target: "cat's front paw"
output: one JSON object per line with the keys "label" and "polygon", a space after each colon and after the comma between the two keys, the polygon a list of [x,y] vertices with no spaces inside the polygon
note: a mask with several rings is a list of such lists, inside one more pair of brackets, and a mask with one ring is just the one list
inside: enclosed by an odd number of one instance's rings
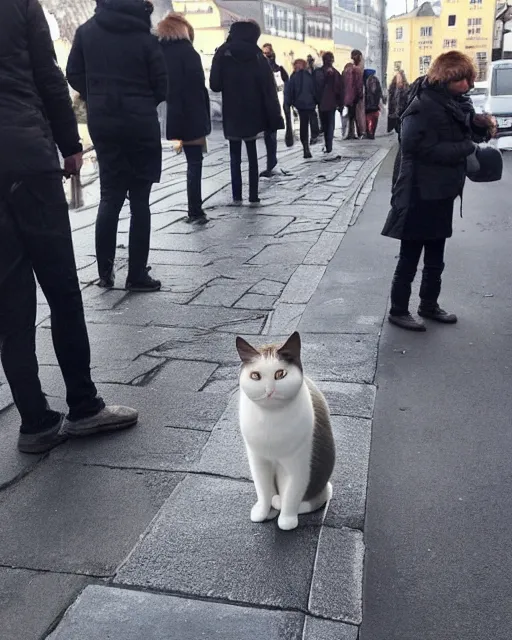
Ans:
{"label": "cat's front paw", "polygon": [[253,523],[257,523],[264,522],[268,518],[270,511],[270,506],[257,502],[253,507],[251,511],[251,520]]}
{"label": "cat's front paw", "polygon": [[280,496],[276,494],[276,495],[273,496],[272,501],[272,506],[275,510],[280,511],[281,509],[281,500]]}
{"label": "cat's front paw", "polygon": [[298,516],[288,516],[280,515],[278,521],[278,527],[282,530],[286,531],[296,529],[298,525]]}

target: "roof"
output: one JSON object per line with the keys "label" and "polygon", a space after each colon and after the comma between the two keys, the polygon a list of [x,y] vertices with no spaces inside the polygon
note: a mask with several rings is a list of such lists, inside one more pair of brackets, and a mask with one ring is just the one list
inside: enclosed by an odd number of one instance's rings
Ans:
{"label": "roof", "polygon": [[61,38],[72,42],[77,28],[91,17],[94,13],[96,6],[96,0],[41,0],[41,3],[48,12],[53,15],[58,24]]}
{"label": "roof", "polygon": [[433,6],[431,2],[425,2],[410,12],[389,17],[389,20],[402,19],[406,19],[418,17],[434,17],[438,14],[434,10]]}
{"label": "roof", "polygon": [[257,0],[214,0],[219,9],[221,14],[221,19],[223,24],[230,24],[240,19],[252,20],[256,21],[262,28],[263,26],[262,4]]}

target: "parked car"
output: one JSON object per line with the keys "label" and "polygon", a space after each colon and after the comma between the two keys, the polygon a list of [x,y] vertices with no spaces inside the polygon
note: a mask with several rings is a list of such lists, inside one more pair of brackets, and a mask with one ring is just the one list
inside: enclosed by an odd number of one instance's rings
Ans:
{"label": "parked car", "polygon": [[476,82],[474,88],[469,91],[467,95],[469,96],[473,104],[476,113],[482,113],[484,108],[485,102],[487,98],[488,89],[488,85],[487,80],[483,82]]}
{"label": "parked car", "polygon": [[512,148],[512,60],[499,60],[491,63],[489,67],[488,78],[488,84],[489,88],[484,107],[484,112],[496,117],[498,127],[497,142],[499,148]]}

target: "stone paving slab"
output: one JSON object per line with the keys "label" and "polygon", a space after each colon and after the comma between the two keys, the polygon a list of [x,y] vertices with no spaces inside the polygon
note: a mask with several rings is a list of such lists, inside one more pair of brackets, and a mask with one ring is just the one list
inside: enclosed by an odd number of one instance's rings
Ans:
{"label": "stone paving slab", "polygon": [[309,602],[310,611],[316,615],[357,625],[361,624],[362,616],[362,587],[364,552],[363,533],[350,529],[335,529],[328,527],[324,527],[320,535],[317,558],[313,577]]}
{"label": "stone paving slab", "polygon": [[69,605],[82,588],[86,586],[87,579],[79,576],[53,573],[42,573],[19,569],[13,569],[0,567],[0,637],[4,640],[34,640],[43,637],[48,628],[60,615],[63,609]]}
{"label": "stone paving slab", "polygon": [[67,613],[55,632],[49,636],[49,640],[169,640],[255,640],[302,640],[304,617],[301,613],[264,610],[188,599],[150,593],[89,585]]}
{"label": "stone paving slab", "polygon": [[110,576],[135,545],[139,537],[182,478],[179,474],[164,474],[156,472],[140,472],[65,464],[58,464],[47,459],[20,483],[4,490],[0,495],[0,564],[24,568],[100,576]]}
{"label": "stone paving slab", "polygon": [[358,627],[346,624],[325,620],[310,617],[306,617],[306,621],[304,631],[303,640],[358,640]]}
{"label": "stone paving slab", "polygon": [[203,476],[188,476],[161,510],[148,532],[115,577],[115,583],[256,605],[307,610],[310,584],[320,529],[306,524],[306,519],[302,519],[298,529],[292,532],[281,532],[275,521],[254,525],[250,520],[250,510],[255,501],[254,487],[249,483]]}

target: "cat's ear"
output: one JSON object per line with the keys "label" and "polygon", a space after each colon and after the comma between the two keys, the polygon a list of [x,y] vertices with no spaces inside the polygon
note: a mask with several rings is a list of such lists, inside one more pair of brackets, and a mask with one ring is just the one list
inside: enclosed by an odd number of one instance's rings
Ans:
{"label": "cat's ear", "polygon": [[301,340],[299,332],[294,332],[282,347],[277,351],[277,355],[281,358],[297,366],[302,370],[301,355]]}
{"label": "cat's ear", "polygon": [[243,363],[247,364],[260,356],[260,353],[245,340],[240,337],[236,337],[236,345],[238,353]]}

